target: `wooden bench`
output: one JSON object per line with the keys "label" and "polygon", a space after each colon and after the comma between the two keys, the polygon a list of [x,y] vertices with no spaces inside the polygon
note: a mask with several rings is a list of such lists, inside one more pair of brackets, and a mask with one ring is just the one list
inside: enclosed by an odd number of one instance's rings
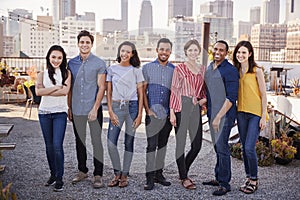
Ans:
{"label": "wooden bench", "polygon": [[14,150],[16,146],[16,143],[0,143],[0,150]]}
{"label": "wooden bench", "polygon": [[[13,124],[0,124],[0,151],[5,150],[14,150],[16,146],[16,143],[3,143],[2,144],[1,139],[8,136],[12,130],[14,126]],[[5,170],[6,166],[4,165],[0,165],[0,173],[1,173]]]}
{"label": "wooden bench", "polygon": [[0,137],[7,137],[13,128],[15,126],[12,124],[0,124]]}

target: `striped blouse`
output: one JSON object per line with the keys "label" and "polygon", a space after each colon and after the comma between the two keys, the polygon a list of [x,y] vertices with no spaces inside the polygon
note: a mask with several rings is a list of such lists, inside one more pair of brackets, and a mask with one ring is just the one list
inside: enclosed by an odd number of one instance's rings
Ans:
{"label": "striped blouse", "polygon": [[179,63],[176,67],[173,74],[171,90],[170,103],[170,109],[174,109],[175,112],[181,112],[182,104],[181,100],[181,96],[183,96],[200,99],[206,98],[205,84],[204,79],[204,75],[206,70],[206,66],[200,65],[200,69],[198,73],[199,74],[196,74],[192,73],[184,63]]}

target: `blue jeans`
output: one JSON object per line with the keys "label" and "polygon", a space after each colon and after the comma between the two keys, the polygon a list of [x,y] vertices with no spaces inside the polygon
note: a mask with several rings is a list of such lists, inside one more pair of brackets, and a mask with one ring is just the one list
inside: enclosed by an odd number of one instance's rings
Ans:
{"label": "blue jeans", "polygon": [[[119,122],[119,126],[112,125],[111,120],[109,121],[108,136],[108,140],[107,142],[109,155],[111,159],[114,170],[114,175],[118,175],[122,174],[126,176],[128,175],[132,160],[133,156],[134,142],[134,138],[136,130],[133,127],[133,122],[136,118],[138,114],[138,101],[133,101],[125,102],[125,104],[121,104],[121,102],[117,102],[113,101],[112,106],[113,112],[118,116]],[[123,171],[121,167],[120,157],[117,146],[120,133],[122,127],[125,121],[125,139],[124,143],[125,147],[123,159]]]}
{"label": "blue jeans", "polygon": [[256,179],[257,178],[258,170],[258,161],[256,151],[256,143],[258,139],[260,131],[259,123],[261,118],[259,116],[249,113],[242,112],[238,112],[237,119],[240,138],[242,145],[243,160],[246,174],[246,176],[252,179]]}
{"label": "blue jeans", "polygon": [[231,130],[234,124],[234,120],[229,117],[223,117],[221,120],[220,124],[220,128],[219,132],[215,132],[211,126],[211,119],[210,122],[210,130],[215,152],[216,152],[217,160],[215,168],[215,176],[220,185],[228,190],[230,190],[230,185],[229,183],[231,179],[231,167],[230,150],[228,142]]}
{"label": "blue jeans", "polygon": [[61,182],[64,172],[64,155],[63,144],[65,133],[67,121],[67,113],[63,112],[60,113],[42,114],[37,115],[39,116],[39,120],[43,135],[46,148],[46,153],[49,166],[50,170],[51,176],[56,177],[56,180],[60,180]]}

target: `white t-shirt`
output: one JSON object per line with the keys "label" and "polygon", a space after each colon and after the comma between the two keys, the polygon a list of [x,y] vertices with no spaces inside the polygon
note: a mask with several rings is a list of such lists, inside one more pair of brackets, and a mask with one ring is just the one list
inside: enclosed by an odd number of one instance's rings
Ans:
{"label": "white t-shirt", "polygon": [[[63,96],[42,96],[40,105],[39,106],[39,110],[40,112],[55,113],[64,112],[68,112],[67,97],[67,95]],[[52,87],[54,86],[48,75],[48,71],[47,68],[44,72],[43,77],[43,84],[45,88]],[[56,81],[56,85],[62,85],[62,77],[60,69],[56,69],[55,71],[54,78]]]}
{"label": "white t-shirt", "polygon": [[143,82],[144,80],[143,74],[141,69],[131,66],[127,66],[113,65],[107,68],[107,76],[106,81],[108,82],[112,82],[112,100],[118,101],[121,100],[138,100],[137,89],[137,84]]}

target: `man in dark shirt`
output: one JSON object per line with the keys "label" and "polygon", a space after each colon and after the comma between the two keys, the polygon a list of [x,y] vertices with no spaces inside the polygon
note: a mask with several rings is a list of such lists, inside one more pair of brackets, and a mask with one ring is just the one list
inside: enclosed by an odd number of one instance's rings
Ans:
{"label": "man in dark shirt", "polygon": [[147,182],[143,189],[148,190],[152,190],[154,186],[154,181],[166,186],[172,185],[165,178],[162,173],[164,164],[168,139],[172,128],[169,118],[170,112],[169,108],[170,94],[170,88],[171,86],[173,73],[175,66],[168,61],[168,59],[171,54],[172,48],[172,44],[168,38],[161,38],[158,42],[156,50],[158,54],[158,59],[143,66],[143,74],[145,79],[144,90],[144,105],[146,113],[146,117],[145,121],[146,125],[147,145],[146,156],[146,176]]}
{"label": "man in dark shirt", "polygon": [[228,143],[230,133],[236,118],[236,103],[238,94],[239,78],[238,70],[224,58],[227,56],[228,49],[228,45],[225,41],[221,40],[215,43],[213,53],[214,61],[209,65],[205,75],[205,82],[207,86],[207,97],[208,111],[207,115],[209,120],[210,131],[216,154],[217,160],[215,168],[215,180],[202,182],[205,185],[219,186],[218,189],[213,192],[213,195],[221,196],[230,191],[231,168],[230,151]]}

